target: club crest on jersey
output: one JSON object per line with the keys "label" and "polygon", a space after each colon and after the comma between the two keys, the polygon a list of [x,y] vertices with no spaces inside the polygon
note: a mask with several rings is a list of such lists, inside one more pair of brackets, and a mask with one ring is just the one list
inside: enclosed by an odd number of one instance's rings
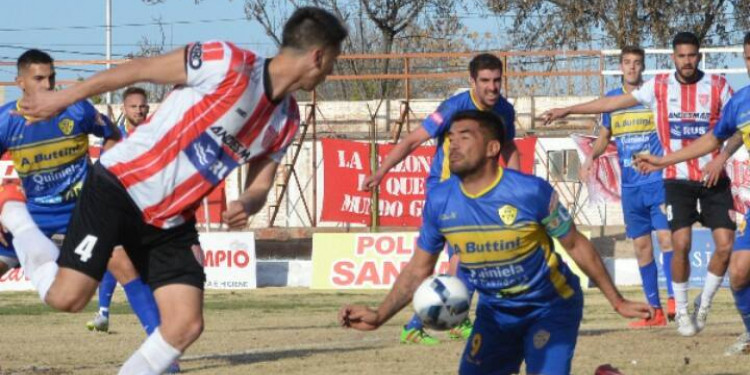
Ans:
{"label": "club crest on jersey", "polygon": [[72,133],[74,126],[74,121],[70,119],[66,118],[61,120],[58,124],[59,129],[66,135],[70,135]]}
{"label": "club crest on jersey", "polygon": [[700,104],[705,107],[708,106],[709,102],[710,102],[710,98],[709,94],[699,94],[698,97]]}
{"label": "club crest on jersey", "polygon": [[500,218],[504,224],[509,225],[513,224],[515,222],[517,215],[517,208],[510,205],[505,205],[498,209],[498,213]]}

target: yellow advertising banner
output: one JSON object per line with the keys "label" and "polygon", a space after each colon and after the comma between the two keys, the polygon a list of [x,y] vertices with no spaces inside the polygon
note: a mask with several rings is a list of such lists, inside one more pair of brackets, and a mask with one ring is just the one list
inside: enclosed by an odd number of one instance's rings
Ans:
{"label": "yellow advertising banner", "polygon": [[[394,232],[392,233],[317,233],[313,235],[312,272],[311,289],[388,289],[392,286],[401,270],[408,262],[416,248],[417,232]],[[588,287],[588,279],[556,241],[555,246],[562,258],[575,274],[579,276],[583,288]],[[446,251],[441,254],[435,273],[443,274],[448,272],[448,259]]]}

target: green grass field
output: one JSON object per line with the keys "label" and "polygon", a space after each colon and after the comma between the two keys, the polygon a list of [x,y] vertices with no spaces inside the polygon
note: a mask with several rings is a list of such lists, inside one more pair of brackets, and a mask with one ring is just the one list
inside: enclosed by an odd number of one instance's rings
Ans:
{"label": "green grass field", "polygon": [[[338,327],[335,318],[339,306],[345,303],[377,304],[386,292],[323,292],[289,288],[268,288],[251,291],[231,292],[208,291],[205,304],[206,328],[204,334],[187,352],[181,363],[184,373],[192,374],[455,374],[464,343],[457,341],[448,341],[446,333],[435,333],[443,342],[434,348],[399,344],[400,324],[405,323],[411,312],[404,311],[378,331],[366,333],[345,330]],[[750,374],[750,356],[724,358],[723,351],[743,329],[728,290],[720,290],[706,330],[694,338],[679,337],[673,327],[636,331],[626,329],[626,321],[617,316],[597,291],[587,292],[585,314],[573,367],[573,374],[593,374],[598,364],[611,363],[626,375],[641,374]],[[92,303],[82,315],[56,313],[41,305],[35,293],[0,293],[0,317],[2,321],[2,337],[0,341],[0,374],[113,374],[145,337],[121,292],[117,291],[112,309],[111,334],[91,333],[84,328],[85,322],[91,318],[96,304]],[[629,289],[626,294],[633,298],[642,298],[639,289]]]}

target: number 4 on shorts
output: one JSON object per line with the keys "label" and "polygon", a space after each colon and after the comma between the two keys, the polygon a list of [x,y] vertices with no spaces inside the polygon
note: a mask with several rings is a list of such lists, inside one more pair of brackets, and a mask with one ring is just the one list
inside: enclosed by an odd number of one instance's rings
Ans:
{"label": "number 4 on shorts", "polygon": [[80,255],[80,260],[85,263],[91,258],[94,247],[98,239],[96,236],[91,235],[87,235],[79,244],[75,249],[73,253]]}

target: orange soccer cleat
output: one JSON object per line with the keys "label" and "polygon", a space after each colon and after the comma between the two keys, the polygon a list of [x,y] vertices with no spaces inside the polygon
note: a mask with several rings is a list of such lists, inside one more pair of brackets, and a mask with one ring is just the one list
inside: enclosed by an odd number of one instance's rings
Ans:
{"label": "orange soccer cleat", "polygon": [[676,314],[676,309],[675,300],[673,297],[669,297],[667,303],[667,317],[668,321],[674,321]]}
{"label": "orange soccer cleat", "polygon": [[19,184],[6,182],[0,185],[0,212],[2,212],[2,209],[5,203],[9,201],[15,201],[26,202],[26,198],[22,188]]}
{"label": "orange soccer cleat", "polygon": [[667,325],[667,321],[663,309],[659,308],[660,309],[655,309],[655,315],[648,319],[644,319],[632,322],[628,324],[629,327],[635,329],[665,326]]}

